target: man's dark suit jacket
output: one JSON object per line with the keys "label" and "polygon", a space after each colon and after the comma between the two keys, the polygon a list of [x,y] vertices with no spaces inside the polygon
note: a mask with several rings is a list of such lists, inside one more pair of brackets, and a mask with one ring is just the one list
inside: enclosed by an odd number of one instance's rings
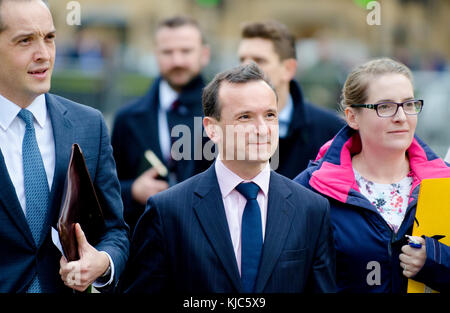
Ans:
{"label": "man's dark suit jacket", "polygon": [[[119,284],[121,291],[128,293],[150,293],[169,292],[192,293],[237,293],[243,291],[228,226],[221,193],[213,164],[208,170],[149,199],[146,211],[138,222],[132,241],[128,266]],[[329,204],[327,200],[299,186],[292,181],[272,171],[270,178],[266,228],[261,261],[255,289],[257,293],[335,292],[334,269],[334,251],[329,219]]]}
{"label": "man's dark suit jacket", "polygon": [[117,177],[108,132],[101,113],[93,109],[54,95],[46,94],[47,109],[51,119],[55,146],[55,170],[50,197],[49,206],[44,229],[45,233],[40,242],[36,245],[16,193],[10,177],[13,173],[8,173],[3,157],[0,150],[0,292],[26,292],[37,271],[43,292],[72,292],[69,288],[65,286],[60,277],[59,273],[61,253],[57,249],[52,242],[50,229],[51,225],[56,228],[64,185],[73,142],[79,144],[85,157],[88,169],[101,201],[106,224],[105,232],[99,243],[94,247],[99,250],[107,252],[111,257],[115,266],[114,286],[124,269],[129,251],[128,229],[123,219],[123,208],[120,196],[120,186]]}
{"label": "man's dark suit jacket", "polygon": [[[143,171],[142,164],[145,164],[144,153],[148,149],[152,150],[165,165],[169,166],[164,158],[160,147],[158,119],[159,97],[159,87],[161,78],[157,78],[145,96],[130,104],[120,109],[116,115],[111,139],[114,152],[124,205],[125,220],[133,231],[137,220],[146,208],[132,199],[131,188],[134,181]],[[202,149],[202,140],[194,142],[194,116],[201,118],[203,114],[201,100],[204,83],[199,75],[184,88],[179,97],[179,104],[177,110],[168,112],[168,120],[170,129],[174,125],[186,125],[191,130],[191,160],[182,160],[175,162],[175,168],[169,169],[175,173],[177,182],[187,179],[207,168],[211,162],[194,161],[194,147]],[[202,134],[202,123],[196,131]]]}
{"label": "man's dark suit jacket", "polygon": [[310,160],[314,160],[321,146],[329,140],[333,138],[337,133],[345,124],[344,120],[334,112],[325,108],[321,108],[305,100],[304,99],[300,86],[294,79],[290,83],[290,94],[293,100],[294,109],[287,136],[279,139],[279,165],[276,171],[285,176],[292,179],[305,169],[308,165]]}

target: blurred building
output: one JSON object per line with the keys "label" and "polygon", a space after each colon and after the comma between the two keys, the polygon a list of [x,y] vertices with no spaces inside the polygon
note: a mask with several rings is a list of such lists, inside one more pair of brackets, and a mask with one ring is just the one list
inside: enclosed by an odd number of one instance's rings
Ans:
{"label": "blurred building", "polygon": [[[59,92],[100,109],[108,116],[113,114],[118,107],[131,99],[143,94],[151,81],[158,72],[153,54],[153,33],[158,20],[176,14],[188,14],[198,19],[212,48],[212,62],[206,69],[206,78],[211,78],[215,73],[238,63],[236,52],[242,22],[275,19],[288,25],[298,40],[299,77],[307,97],[320,105],[336,108],[339,98],[339,91],[350,68],[372,57],[381,56],[395,57],[420,73],[444,73],[439,76],[421,74],[416,84],[419,94],[426,94],[421,88],[421,77],[432,77],[437,80],[448,76],[448,66],[450,59],[450,1],[428,0],[379,0],[374,2],[369,0],[147,0],[79,0],[81,11],[81,25],[68,25],[67,16],[73,11],[67,7],[71,1],[49,0],[57,30],[58,60],[53,81],[53,91]],[[444,96],[436,96],[440,89],[436,87],[433,107],[444,110],[448,121],[450,112],[445,111],[446,103],[441,103]],[[379,25],[370,25],[370,19],[379,7]],[[425,79],[423,86],[434,86],[433,82]]]}
{"label": "blurred building", "polygon": [[[434,0],[379,0],[380,8],[380,25],[368,25],[367,16],[372,10],[366,8],[371,1],[362,0],[203,0],[80,0],[81,12],[81,27],[93,27],[102,28],[109,37],[112,29],[119,38],[139,54],[147,54],[152,46],[151,40],[155,25],[160,19],[175,14],[188,14],[197,18],[203,26],[214,48],[227,54],[234,51],[239,32],[240,25],[243,21],[275,18],[286,23],[299,39],[319,37],[342,41],[355,41],[363,43],[374,54],[397,55],[411,62],[416,62],[415,58],[439,52],[448,60],[450,56],[450,42],[448,38],[450,27],[450,2]],[[70,1],[49,0],[59,32],[69,34],[76,32],[76,27],[67,25],[67,5]]]}

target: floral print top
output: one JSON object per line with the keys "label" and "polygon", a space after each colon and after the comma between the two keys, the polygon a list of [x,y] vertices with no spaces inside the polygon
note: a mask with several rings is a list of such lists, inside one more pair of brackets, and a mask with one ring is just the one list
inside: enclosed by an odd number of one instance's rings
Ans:
{"label": "floral print top", "polygon": [[400,226],[404,218],[408,204],[408,201],[414,179],[410,176],[407,176],[399,182],[391,184],[383,184],[375,183],[364,178],[353,168],[356,181],[360,191],[376,208],[380,214],[395,233],[397,233]]}

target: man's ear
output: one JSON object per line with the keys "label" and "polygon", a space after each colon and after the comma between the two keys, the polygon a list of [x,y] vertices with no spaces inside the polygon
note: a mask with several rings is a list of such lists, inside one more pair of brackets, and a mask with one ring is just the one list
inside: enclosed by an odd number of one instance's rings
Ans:
{"label": "man's ear", "polygon": [[203,126],[205,130],[208,137],[216,144],[218,144],[220,139],[220,136],[219,132],[220,128],[217,124],[218,121],[214,118],[209,116],[203,118]]}
{"label": "man's ear", "polygon": [[289,58],[282,61],[282,62],[284,70],[284,74],[283,79],[288,82],[295,78],[295,74],[296,76],[297,66],[298,64],[296,59],[292,58]]}
{"label": "man's ear", "polygon": [[360,129],[359,128],[359,124],[357,112],[352,108],[348,107],[346,107],[344,112],[347,123],[350,127],[356,130]]}

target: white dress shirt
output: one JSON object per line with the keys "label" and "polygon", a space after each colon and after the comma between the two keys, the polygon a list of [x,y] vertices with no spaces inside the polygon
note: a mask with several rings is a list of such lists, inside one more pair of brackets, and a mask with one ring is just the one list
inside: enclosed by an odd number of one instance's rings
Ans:
{"label": "white dress shirt", "polygon": [[270,167],[269,162],[259,174],[249,181],[243,179],[226,167],[218,155],[215,164],[215,168],[218,181],[222,196],[229,229],[239,271],[241,274],[241,229],[243,212],[247,201],[245,197],[238,192],[235,188],[242,182],[252,182],[256,184],[260,187],[257,197],[257,201],[261,210],[262,233],[264,242],[267,213],[268,201],[268,193],[270,178]]}
{"label": "white dress shirt", "polygon": [[278,116],[279,122],[279,137],[281,138],[285,138],[288,134],[289,127],[291,122],[294,109],[293,100],[291,95],[289,93],[285,106]]}
{"label": "white dress shirt", "polygon": [[[18,199],[25,214],[26,212],[26,205],[24,185],[24,178],[22,156],[22,143],[25,133],[25,123],[21,118],[17,116],[22,108],[0,95],[0,148],[3,155],[6,167],[17,194]],[[53,180],[55,165],[55,148],[52,125],[46,106],[45,95],[43,94],[36,98],[27,108],[34,116],[34,125],[36,138],[43,161],[50,192]]]}
{"label": "white dress shirt", "polygon": [[159,87],[159,98],[158,119],[159,141],[162,154],[165,160],[169,160],[171,156],[171,135],[168,123],[167,114],[171,107],[173,103],[178,97],[178,93],[170,87],[166,80],[161,80]]}
{"label": "white dress shirt", "polygon": [[446,162],[450,163],[450,148],[449,148],[447,153],[445,159]]}

